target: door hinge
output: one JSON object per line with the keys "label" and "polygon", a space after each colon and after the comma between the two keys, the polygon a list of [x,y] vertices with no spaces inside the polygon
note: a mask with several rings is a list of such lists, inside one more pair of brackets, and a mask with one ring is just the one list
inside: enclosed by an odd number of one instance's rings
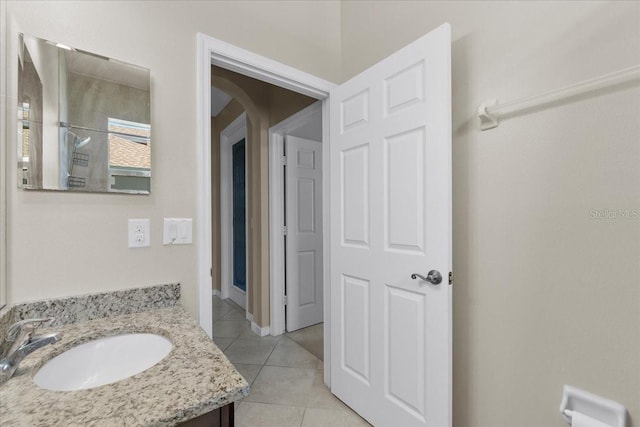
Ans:
{"label": "door hinge", "polygon": [[281,165],[286,166],[287,164],[287,158],[286,156],[282,156],[281,159]]}
{"label": "door hinge", "polygon": [[282,234],[286,236],[288,231],[287,230],[287,226],[283,226],[282,229]]}
{"label": "door hinge", "polygon": [[448,276],[449,280],[449,285],[452,285],[453,283],[453,273],[451,272],[450,271]]}
{"label": "door hinge", "polygon": [[210,268],[210,276],[213,277],[213,270],[214,269]]}
{"label": "door hinge", "polygon": [[284,296],[283,301],[284,305],[287,306],[288,304],[288,296]]}

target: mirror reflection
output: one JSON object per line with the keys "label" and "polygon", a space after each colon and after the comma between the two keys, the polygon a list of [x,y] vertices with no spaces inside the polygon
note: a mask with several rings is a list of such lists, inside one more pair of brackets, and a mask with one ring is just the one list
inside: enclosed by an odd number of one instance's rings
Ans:
{"label": "mirror reflection", "polygon": [[150,83],[149,70],[52,42],[21,34],[19,39],[18,76],[18,186],[25,189],[149,194],[150,190],[151,168]]}

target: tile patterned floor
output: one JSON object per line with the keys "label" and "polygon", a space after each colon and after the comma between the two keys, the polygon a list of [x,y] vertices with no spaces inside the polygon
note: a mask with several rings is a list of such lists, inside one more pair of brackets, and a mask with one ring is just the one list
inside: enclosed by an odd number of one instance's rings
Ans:
{"label": "tile patterned floor", "polygon": [[275,337],[270,336],[258,337],[250,328],[250,324],[244,317],[244,312],[234,304],[214,296],[213,303],[214,322],[213,327],[214,341],[250,384],[251,388],[250,395],[236,405],[236,427],[313,427],[317,426],[356,427],[370,425],[332,394],[323,382],[322,343],[322,325],[318,325],[299,331]]}

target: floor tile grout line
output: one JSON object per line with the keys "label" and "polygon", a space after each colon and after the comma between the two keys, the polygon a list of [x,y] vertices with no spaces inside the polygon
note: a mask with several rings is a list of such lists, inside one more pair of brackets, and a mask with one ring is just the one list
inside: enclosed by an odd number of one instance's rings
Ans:
{"label": "floor tile grout line", "polygon": [[264,367],[275,350],[275,349],[280,343],[280,341],[278,341],[274,346],[269,354],[265,360],[263,364],[263,368]]}
{"label": "floor tile grout line", "polygon": [[[269,402],[265,402],[248,400],[247,401],[246,398],[242,400],[244,402],[256,404],[260,404],[277,406],[284,407],[294,408],[309,409],[315,409],[313,408],[301,405],[290,404],[286,403]],[[324,408],[320,408],[318,409],[322,409]]]}
{"label": "floor tile grout line", "polygon": [[[264,367],[264,365],[262,365],[258,371],[255,377],[252,382],[251,386],[249,387],[251,388],[255,382],[262,371]],[[250,393],[252,391],[249,391],[249,395]]]}
{"label": "floor tile grout line", "polygon": [[302,418],[300,423],[300,427],[302,427],[302,425],[303,425],[306,414],[306,412],[308,408],[306,406],[304,409]]}
{"label": "floor tile grout line", "polygon": [[235,337],[232,342],[228,344],[228,345],[225,349],[225,350],[232,346],[238,339],[242,334],[241,332],[241,334]]}

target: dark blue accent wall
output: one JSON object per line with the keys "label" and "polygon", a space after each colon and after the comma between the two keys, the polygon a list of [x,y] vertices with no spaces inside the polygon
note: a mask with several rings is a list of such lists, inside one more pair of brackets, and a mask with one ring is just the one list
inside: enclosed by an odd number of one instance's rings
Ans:
{"label": "dark blue accent wall", "polygon": [[232,146],[232,165],[233,219],[233,285],[246,292],[246,248],[247,244],[246,240],[246,164],[245,160],[246,154],[246,143],[244,138]]}

